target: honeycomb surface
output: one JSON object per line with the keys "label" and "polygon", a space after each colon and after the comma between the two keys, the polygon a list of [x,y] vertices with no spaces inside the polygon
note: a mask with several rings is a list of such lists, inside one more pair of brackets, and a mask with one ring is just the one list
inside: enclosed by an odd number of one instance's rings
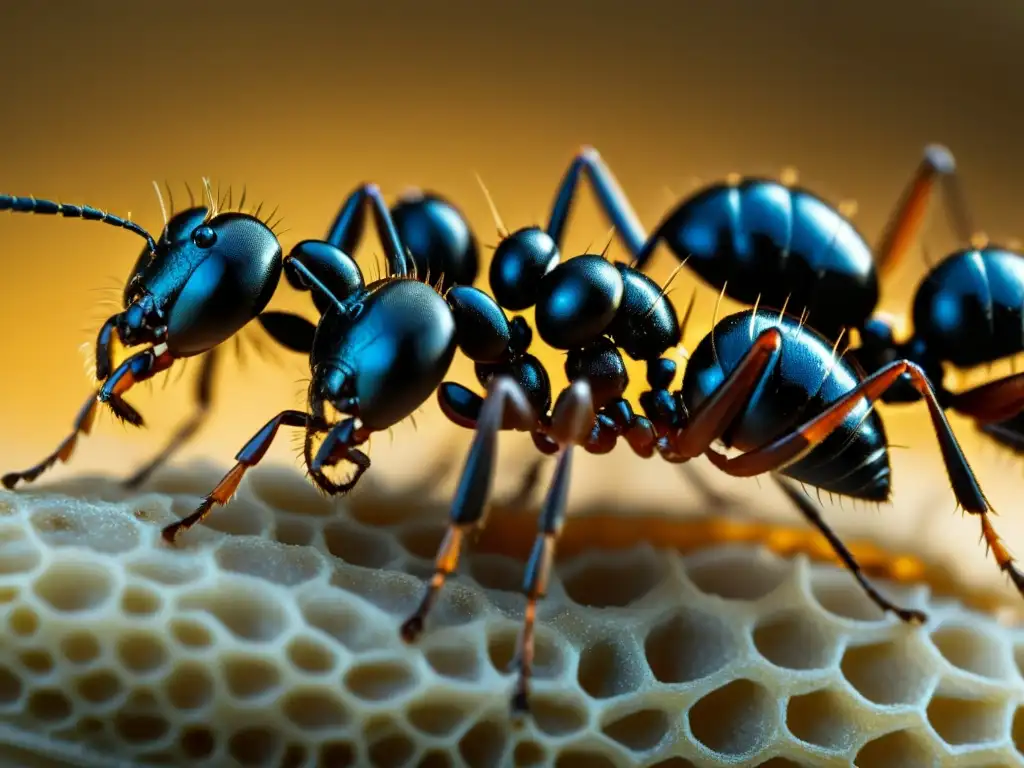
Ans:
{"label": "honeycomb surface", "polygon": [[[467,556],[418,645],[404,646],[396,628],[417,600],[443,527],[445,510],[416,491],[388,497],[373,489],[339,504],[320,497],[292,470],[273,468],[252,472],[235,500],[173,550],[159,542],[159,528],[192,508],[218,474],[202,467],[159,477],[150,492],[129,496],[105,479],[80,479],[41,491],[0,494],[0,764],[35,766],[193,765],[198,766],[518,766],[691,768],[697,766],[1024,766],[1024,633],[921,587],[879,582],[895,598],[930,612],[929,625],[912,629],[882,615],[867,602],[846,572],[799,557],[785,560],[751,544],[714,546],[684,555],[639,544],[616,551],[583,549],[564,558],[540,615],[532,718],[516,727],[508,718],[509,664],[522,610],[519,560],[482,550]],[[565,536],[587,524],[580,516],[569,521]]]}

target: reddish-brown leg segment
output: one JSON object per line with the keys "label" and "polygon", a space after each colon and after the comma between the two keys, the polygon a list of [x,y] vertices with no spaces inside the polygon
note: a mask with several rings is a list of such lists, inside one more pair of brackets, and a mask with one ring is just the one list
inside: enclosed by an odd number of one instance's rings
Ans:
{"label": "reddish-brown leg segment", "polygon": [[718,468],[733,476],[747,477],[778,470],[800,459],[837,429],[851,412],[863,402],[874,403],[904,374],[908,374],[912,383],[926,402],[956,499],[965,510],[980,517],[982,534],[1000,569],[1009,575],[1019,591],[1024,595],[1024,575],[1014,566],[1012,558],[996,533],[988,517],[992,511],[950,427],[925,374],[917,365],[901,359],[883,367],[841,398],[832,403],[826,410],[797,429],[765,446],[729,459],[710,448],[706,454]]}
{"label": "reddish-brown leg segment", "polygon": [[24,471],[8,473],[2,477],[2,484],[11,490],[21,481],[32,482],[59,462],[67,462],[73,455],[79,436],[89,434],[94,423],[98,405],[102,403],[107,404],[118,418],[135,426],[144,424],[141,415],[123,399],[123,394],[138,382],[151,378],[155,374],[168,369],[175,360],[166,350],[159,354],[152,349],[147,349],[129,357],[106,380],[99,390],[89,396],[76,417],[71,432],[60,444],[56,450],[34,466]]}
{"label": "reddish-brown leg segment", "polygon": [[245,472],[260,461],[270,447],[281,426],[309,428],[311,418],[306,412],[287,410],[276,415],[258,432],[251,438],[236,456],[236,463],[221,480],[210,494],[206,496],[196,511],[175,523],[165,527],[162,532],[162,536],[168,543],[174,543],[179,535],[201,522],[211,511],[214,506],[226,504],[235,493]]}
{"label": "reddish-brown leg segment", "polygon": [[941,177],[944,183],[944,195],[947,211],[958,239],[966,246],[975,231],[968,216],[966,203],[956,175],[955,160],[946,148],[936,145],[927,146],[922,160],[896,206],[876,250],[876,262],[878,270],[883,275],[892,271],[905,256],[911,247],[918,242],[935,184]]}

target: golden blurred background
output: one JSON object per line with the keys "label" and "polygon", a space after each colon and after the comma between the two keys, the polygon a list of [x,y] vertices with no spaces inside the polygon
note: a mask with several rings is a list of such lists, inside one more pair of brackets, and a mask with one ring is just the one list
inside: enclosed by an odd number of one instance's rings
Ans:
{"label": "golden blurred background", "polygon": [[[832,200],[858,200],[857,226],[873,241],[927,141],[945,142],[956,152],[976,217],[994,238],[1024,234],[1017,212],[1024,193],[1024,147],[1017,43],[1024,31],[1024,12],[1014,0],[823,3],[819,0],[610,2],[606,0],[420,3],[408,0],[377,3],[180,0],[147,4],[110,0],[101,3],[3,4],[0,43],[6,65],[0,191],[95,205],[133,218],[155,232],[162,223],[150,180],[169,180],[180,194],[203,176],[248,190],[285,216],[283,245],[322,235],[351,186],[372,179],[392,198],[410,185],[437,189],[460,204],[485,244],[495,242],[494,227],[472,173],[485,178],[507,224],[514,227],[543,221],[560,175],[579,144],[595,144],[609,162],[648,228],[680,195],[730,172],[774,175],[788,165],[799,169],[801,182]],[[0,222],[3,286],[0,304],[4,469],[22,468],[60,441],[89,388],[80,345],[93,340],[112,288],[122,284],[139,251],[140,240],[109,227],[30,216],[4,216]],[[922,407],[883,410],[896,449],[894,506],[828,511],[844,531],[881,531],[898,547],[924,536],[958,567],[998,580],[980,545],[975,521],[958,517]],[[300,404],[304,362],[281,353],[281,362],[232,365],[217,382],[217,412],[183,457],[206,456],[224,464],[273,413]],[[191,389],[187,379],[131,394],[151,428],[135,432],[104,417],[76,456],[74,468],[126,473],[159,445],[188,407]],[[680,500],[687,492],[675,469],[622,452],[580,461],[572,498],[578,502],[598,494],[630,504]],[[996,508],[1011,546],[1024,553],[1023,472],[958,419],[953,422]],[[443,427],[431,400],[418,420],[374,444],[375,472],[413,475],[427,463],[424,447],[439,435],[460,452],[470,435]],[[756,497],[759,512],[796,520],[767,483],[723,479],[703,461],[699,467],[716,487]],[[567,251],[603,244],[609,229],[586,192],[568,237]],[[925,267],[921,257],[906,262],[884,291],[883,309],[902,314]],[[702,286],[688,346],[708,330],[716,294]],[[935,254],[953,247],[948,231],[936,225],[927,240]],[[274,305],[307,310],[306,299],[283,288]],[[295,461],[291,439],[274,447],[271,460]],[[674,297],[685,302],[696,281],[684,272]],[[675,261],[666,252],[657,256],[658,276],[665,277]],[[359,256],[369,265],[381,249],[372,238]]]}

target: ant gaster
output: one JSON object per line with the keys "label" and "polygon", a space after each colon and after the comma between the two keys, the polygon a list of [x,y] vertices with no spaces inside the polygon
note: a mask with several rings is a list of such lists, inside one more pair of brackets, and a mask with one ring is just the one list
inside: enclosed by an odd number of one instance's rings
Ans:
{"label": "ant gaster", "polygon": [[[261,205],[253,214],[245,212],[245,193],[234,211],[230,195],[216,200],[208,181],[204,179],[204,205],[197,206],[190,190],[190,207],[177,213],[171,195],[169,216],[159,186],[154,184],[166,224],[158,240],[135,222],[86,206],[76,206],[29,197],[0,195],[0,211],[54,215],[102,222],[135,233],[146,241],[122,293],[123,310],[110,317],[100,328],[95,345],[95,372],[101,386],[87,398],[75,419],[73,429],[53,453],[28,470],[5,474],[1,481],[9,490],[21,481],[32,482],[53,465],[71,459],[79,436],[90,432],[100,403],[109,406],[117,418],[139,427],[143,416],[123,398],[128,389],[171,367],[176,360],[199,356],[202,360],[196,388],[196,410],[155,457],[126,480],[127,487],[139,486],[197,432],[210,410],[214,372],[224,341],[233,337],[255,317],[269,331],[290,320],[280,313],[264,311],[278,284],[282,268],[282,249],[269,220],[260,220]],[[353,251],[361,238],[367,204],[372,208],[394,273],[405,274],[407,255],[416,266],[450,281],[474,279],[477,269],[477,245],[460,211],[436,194],[412,193],[397,201],[394,223],[377,189],[371,185],[361,185],[345,200],[325,242]],[[126,348],[148,345],[114,369],[112,347],[114,334]],[[402,251],[393,250],[400,236],[411,246]]]}

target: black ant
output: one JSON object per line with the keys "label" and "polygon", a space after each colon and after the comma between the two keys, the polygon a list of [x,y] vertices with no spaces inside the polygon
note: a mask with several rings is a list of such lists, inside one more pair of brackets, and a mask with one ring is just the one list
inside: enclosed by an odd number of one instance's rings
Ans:
{"label": "black ant", "polygon": [[[397,273],[367,286],[355,262],[340,250],[315,241],[296,248],[283,264],[292,285],[312,291],[324,308],[317,326],[295,315],[269,329],[281,345],[308,353],[312,375],[306,411],[287,410],[268,421],[236,455],[236,463],[194,512],[163,531],[169,542],[231,498],[247,469],[259,463],[282,425],[305,430],[304,458],[312,480],[329,494],[351,491],[371,462],[360,448],[370,436],[410,416],[436,390],[443,411],[453,422],[476,431],[452,504],[450,524],[435,559],[435,571],[420,605],[400,628],[404,640],[416,639],[447,578],[455,571],[465,540],[483,521],[492,482],[498,433],[503,429],[529,432],[541,453],[557,455],[555,471],[540,511],[538,532],[522,585],[528,603],[516,653],[518,676],[512,703],[517,713],[527,709],[537,602],[545,595],[564,515],[574,446],[605,454],[623,437],[636,454],[682,464],[703,454],[729,476],[771,474],[829,541],[875,604],[907,621],[925,621],[923,613],[894,605],[872,587],[851,555],[806,498],[786,478],[856,498],[882,502],[890,493],[890,465],[883,423],[871,405],[905,376],[926,400],[958,503],[981,520],[983,533],[999,564],[1024,592],[1024,581],[989,523],[990,509],[920,366],[905,360],[894,361],[865,379],[836,352],[836,346],[789,315],[754,308],[722,319],[695,349],[678,391],[670,391],[677,365],[664,354],[678,345],[690,311],[680,323],[663,289],[633,267],[608,262],[602,254],[586,254],[563,261],[551,236],[535,227],[508,234],[496,215],[502,237],[490,271],[494,299],[474,287],[457,285],[442,294],[428,284]],[[553,401],[547,370],[528,351],[533,335],[522,316],[508,320],[504,310],[532,307],[541,339],[566,351],[570,383]],[[645,415],[637,415],[622,397],[628,378],[620,351],[646,363],[649,389],[640,399]],[[457,347],[474,362],[485,397],[444,379]],[[354,476],[340,484],[327,478],[324,470],[341,462],[354,465]],[[717,441],[743,452],[731,459],[712,448]],[[326,405],[341,416],[332,423]],[[326,435],[314,453],[313,441]]]}
{"label": "black ant", "polygon": [[[123,228],[147,241],[131,272],[122,296],[124,309],[107,319],[100,329],[95,346],[95,370],[100,386],[81,407],[71,432],[51,455],[27,470],[3,475],[2,484],[10,490],[21,481],[32,482],[56,463],[70,460],[79,436],[90,432],[100,403],[108,405],[118,419],[138,427],[144,423],[141,414],[123,399],[131,387],[171,367],[176,360],[199,356],[203,360],[197,379],[195,413],[175,432],[162,451],[125,481],[128,487],[138,487],[196,433],[210,410],[215,365],[224,343],[255,319],[272,332],[290,319],[282,313],[264,311],[276,289],[282,269],[282,250],[270,218],[260,219],[261,206],[252,214],[246,212],[244,191],[237,210],[233,210],[230,195],[216,199],[208,181],[204,180],[205,205],[197,205],[189,189],[190,207],[177,213],[169,187],[170,215],[158,185],[154,183],[165,224],[159,240],[132,221],[86,206],[75,206],[29,197],[0,195],[0,211],[80,218]],[[473,280],[477,270],[477,245],[460,211],[438,195],[414,193],[399,200],[390,216],[378,189],[372,185],[361,185],[345,201],[323,245],[353,252],[361,237],[368,202],[378,225],[392,274],[406,275],[408,256],[416,267],[450,280]],[[112,346],[114,333],[125,347],[149,345],[114,368]]]}
{"label": "black ant", "polygon": [[[971,418],[984,434],[1019,453],[1024,453],[1024,374],[1013,374],[963,392],[950,392],[944,385],[946,363],[963,370],[1000,361],[1024,351],[1024,253],[982,241],[972,225],[953,155],[943,146],[929,145],[893,212],[875,254],[843,214],[807,190],[768,180],[750,178],[709,186],[679,203],[648,236],[609,168],[593,148],[585,148],[573,159],[556,193],[546,233],[560,245],[581,174],[592,180],[599,203],[634,260],[633,266],[642,270],[661,243],[709,284],[731,298],[748,304],[788,309],[830,339],[837,340],[850,328],[859,331],[860,344],[848,352],[869,375],[901,358],[915,363],[926,373],[941,406]],[[897,342],[890,320],[877,314],[879,273],[890,273],[919,238],[934,186],[943,181],[945,209],[962,248],[933,265],[920,283],[913,300],[913,335],[907,341]],[[906,375],[881,398],[887,403],[915,402],[922,396]]]}

